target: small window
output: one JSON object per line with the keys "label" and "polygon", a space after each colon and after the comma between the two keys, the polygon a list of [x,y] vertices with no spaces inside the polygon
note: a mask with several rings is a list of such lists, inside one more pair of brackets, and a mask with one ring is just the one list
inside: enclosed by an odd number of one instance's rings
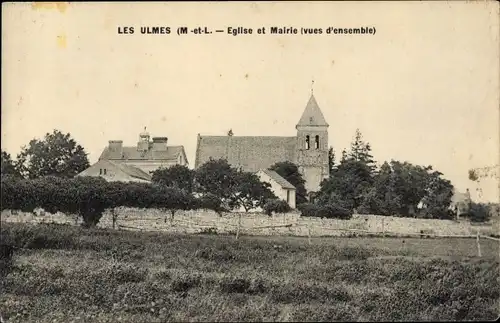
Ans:
{"label": "small window", "polygon": [[103,171],[101,168],[99,174],[102,175]]}
{"label": "small window", "polygon": [[309,150],[310,148],[310,136],[308,135],[306,136],[305,145],[305,149]]}
{"label": "small window", "polygon": [[286,202],[289,203],[290,203],[290,190],[287,190],[287,197]]}
{"label": "small window", "polygon": [[316,135],[315,138],[315,149],[319,149],[319,135]]}
{"label": "small window", "polygon": [[104,174],[105,176],[107,172],[107,170],[106,169],[103,170]]}

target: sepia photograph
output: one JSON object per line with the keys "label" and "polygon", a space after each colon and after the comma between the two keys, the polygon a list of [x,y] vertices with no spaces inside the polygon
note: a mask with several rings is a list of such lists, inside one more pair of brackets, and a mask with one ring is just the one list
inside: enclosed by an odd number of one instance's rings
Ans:
{"label": "sepia photograph", "polygon": [[500,6],[498,1],[354,1],[2,2],[0,323],[29,322],[296,322],[495,321],[500,314]]}

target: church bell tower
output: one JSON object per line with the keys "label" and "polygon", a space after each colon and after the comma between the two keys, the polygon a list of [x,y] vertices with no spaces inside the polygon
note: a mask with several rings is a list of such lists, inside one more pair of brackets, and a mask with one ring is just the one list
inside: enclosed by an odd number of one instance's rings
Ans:
{"label": "church bell tower", "polygon": [[324,117],[311,90],[311,96],[301,117],[296,127],[297,131],[297,163],[300,172],[306,182],[305,187],[308,192],[318,192],[320,188],[320,183],[325,179],[329,177],[328,156],[328,128],[329,126]]}

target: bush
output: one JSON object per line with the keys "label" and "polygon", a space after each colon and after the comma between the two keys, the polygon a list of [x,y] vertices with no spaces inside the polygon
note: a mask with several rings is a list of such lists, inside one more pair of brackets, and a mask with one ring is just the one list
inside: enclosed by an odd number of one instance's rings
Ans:
{"label": "bush", "polygon": [[339,218],[337,219],[350,219],[352,216],[352,211],[349,210],[337,205],[330,203],[332,204],[321,205],[306,203],[298,207],[301,212],[301,216],[312,217]]}
{"label": "bush", "polygon": [[274,199],[267,201],[265,205],[263,207],[264,213],[270,216],[274,213],[286,213],[291,211],[291,208],[287,202],[283,200]]}
{"label": "bush", "polygon": [[308,203],[304,203],[298,206],[298,210],[301,212],[301,216],[312,217],[316,217],[319,212],[320,206],[316,204]]}
{"label": "bush", "polygon": [[471,203],[470,208],[468,212],[461,215],[467,218],[472,222],[486,222],[490,220],[491,216],[490,208],[489,205],[482,203]]}

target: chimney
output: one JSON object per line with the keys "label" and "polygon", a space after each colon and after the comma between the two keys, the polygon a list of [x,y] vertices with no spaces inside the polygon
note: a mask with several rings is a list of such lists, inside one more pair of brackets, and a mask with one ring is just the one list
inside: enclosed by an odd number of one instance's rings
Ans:
{"label": "chimney", "polygon": [[110,157],[113,159],[120,159],[122,158],[123,148],[123,141],[121,140],[109,140],[109,147]]}
{"label": "chimney", "polygon": [[153,151],[167,151],[167,144],[168,138],[166,137],[153,137],[153,148],[152,146]]}

